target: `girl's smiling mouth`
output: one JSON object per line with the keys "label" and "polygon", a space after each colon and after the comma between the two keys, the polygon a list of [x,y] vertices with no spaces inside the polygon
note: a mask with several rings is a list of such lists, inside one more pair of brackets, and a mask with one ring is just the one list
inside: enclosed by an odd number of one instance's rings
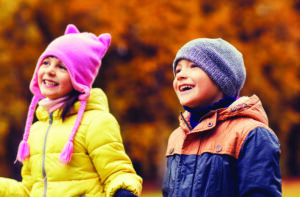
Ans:
{"label": "girl's smiling mouth", "polygon": [[58,86],[59,84],[51,80],[44,79],[43,82],[44,85],[49,86]]}

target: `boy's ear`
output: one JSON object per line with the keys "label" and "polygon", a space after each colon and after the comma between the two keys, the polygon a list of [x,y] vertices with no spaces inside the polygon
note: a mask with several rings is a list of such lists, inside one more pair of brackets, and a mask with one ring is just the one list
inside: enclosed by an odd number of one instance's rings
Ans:
{"label": "boy's ear", "polygon": [[77,29],[75,25],[71,24],[70,24],[66,27],[65,34],[64,32],[65,36],[67,34],[76,33],[80,33],[78,29]]}

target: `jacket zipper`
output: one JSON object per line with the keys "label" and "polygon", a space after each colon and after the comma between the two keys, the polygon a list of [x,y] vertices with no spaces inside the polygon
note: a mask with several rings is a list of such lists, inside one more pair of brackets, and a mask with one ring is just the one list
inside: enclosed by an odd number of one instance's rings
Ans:
{"label": "jacket zipper", "polygon": [[53,121],[53,116],[51,112],[49,115],[49,125],[45,134],[44,140],[43,151],[42,169],[42,170],[44,181],[44,192],[43,197],[46,197],[47,189],[47,177],[45,168],[45,164],[46,150],[46,145],[48,134],[49,131],[52,125]]}
{"label": "jacket zipper", "polygon": [[[196,158],[193,171],[194,171],[193,174],[194,174],[192,180],[192,184],[189,196],[191,197],[192,195],[192,194],[194,183],[196,168],[198,160],[200,150],[202,139],[199,143],[199,145],[197,151]],[[190,132],[193,128],[190,127],[188,123],[184,117],[182,112],[180,112],[181,117],[185,123],[189,130]],[[203,117],[199,120],[199,123],[198,124],[202,121]],[[206,116],[205,114],[204,118]]]}
{"label": "jacket zipper", "polygon": [[189,133],[192,129],[187,122],[184,117],[182,112],[180,112],[181,117],[185,123],[189,130]]}

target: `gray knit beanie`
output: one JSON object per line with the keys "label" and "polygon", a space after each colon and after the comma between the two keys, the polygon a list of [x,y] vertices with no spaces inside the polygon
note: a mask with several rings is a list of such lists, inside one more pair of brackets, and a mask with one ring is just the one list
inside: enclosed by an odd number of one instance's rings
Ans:
{"label": "gray knit beanie", "polygon": [[243,60],[242,54],[233,46],[226,41],[220,38],[216,39],[200,38],[191,41],[185,44],[177,53],[173,63],[173,67],[174,73],[178,62],[182,59],[186,59],[195,63],[213,80],[223,93],[225,97],[237,97],[240,91],[244,84],[246,76],[246,72]]}

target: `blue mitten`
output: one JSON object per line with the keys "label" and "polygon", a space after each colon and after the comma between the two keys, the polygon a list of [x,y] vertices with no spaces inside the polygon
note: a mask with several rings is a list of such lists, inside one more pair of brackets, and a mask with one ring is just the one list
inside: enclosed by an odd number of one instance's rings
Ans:
{"label": "blue mitten", "polygon": [[117,191],[114,195],[114,197],[138,197],[129,191],[124,189],[120,189],[118,190]]}

